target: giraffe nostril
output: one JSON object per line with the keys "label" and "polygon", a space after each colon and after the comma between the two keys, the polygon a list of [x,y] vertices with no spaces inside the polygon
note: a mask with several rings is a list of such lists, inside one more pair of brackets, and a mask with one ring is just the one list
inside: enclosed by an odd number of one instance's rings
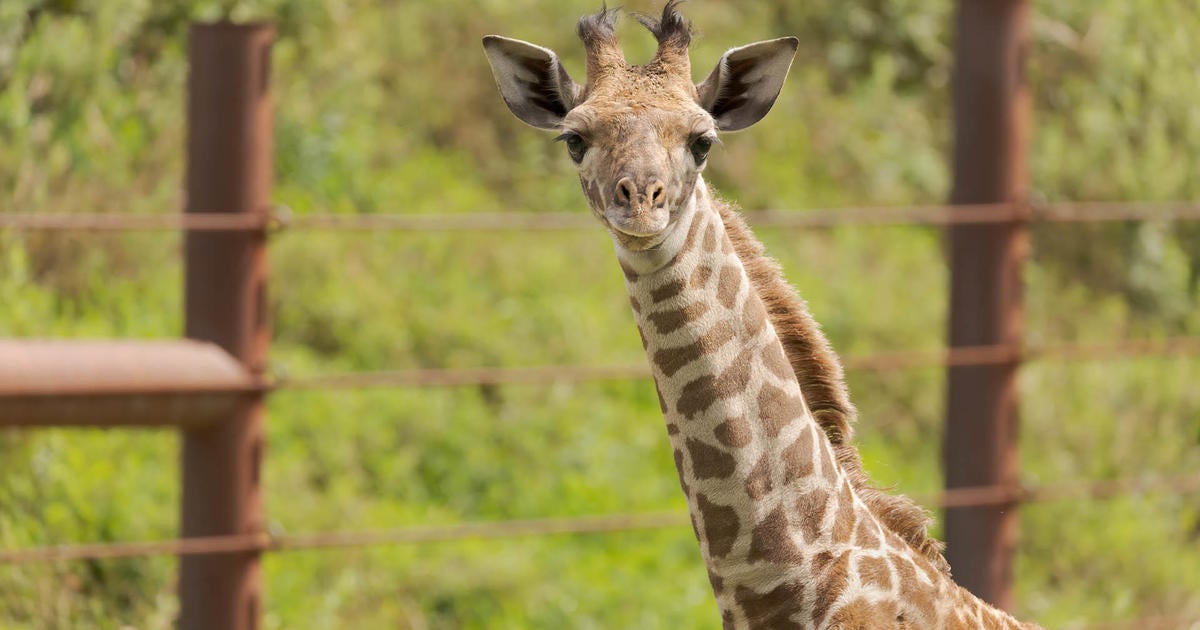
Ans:
{"label": "giraffe nostril", "polygon": [[658,208],[665,206],[666,200],[665,187],[660,181],[654,181],[648,186],[647,195],[653,207]]}
{"label": "giraffe nostril", "polygon": [[618,181],[616,185],[616,199],[619,204],[627,207],[631,205],[633,200],[636,199],[636,188],[634,183],[631,179],[626,177]]}

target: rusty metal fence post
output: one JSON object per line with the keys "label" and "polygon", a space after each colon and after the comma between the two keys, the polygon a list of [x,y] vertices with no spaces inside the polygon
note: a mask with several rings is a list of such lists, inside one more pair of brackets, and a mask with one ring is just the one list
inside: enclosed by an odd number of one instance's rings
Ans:
{"label": "rusty metal fence post", "polygon": [[[951,304],[949,337],[951,346],[1006,345],[1013,349],[1011,361],[1001,365],[952,367],[948,369],[947,413],[943,456],[947,489],[998,484],[1014,488],[1013,501],[1002,505],[948,508],[945,512],[946,554],[958,582],[982,598],[1004,609],[1012,609],[1013,554],[1017,523],[1015,490],[1018,482],[1017,421],[1018,404],[1017,375],[1023,326],[1022,267],[1028,245],[1028,228],[1022,221],[993,225],[957,225],[950,229]],[[1029,0],[959,0],[956,22],[955,67],[953,80],[954,142],[952,204],[1006,203],[1023,204],[1028,194],[1027,153],[1030,99],[1024,75]]]}
{"label": "rusty metal fence post", "polygon": [[[270,52],[275,30],[269,24],[219,24],[193,25],[189,34],[186,189],[188,213],[246,213],[262,215],[266,224],[272,177],[272,112],[270,102]],[[266,302],[265,231],[233,231],[225,232],[189,232],[185,238],[186,336],[218,344],[255,374],[263,373],[269,336]],[[182,530],[185,537],[259,533],[264,529],[259,470],[263,452],[263,396],[254,396],[223,422],[214,427],[184,431],[182,452]],[[261,584],[258,552],[182,556],[180,560],[180,629],[251,630],[258,627]]]}

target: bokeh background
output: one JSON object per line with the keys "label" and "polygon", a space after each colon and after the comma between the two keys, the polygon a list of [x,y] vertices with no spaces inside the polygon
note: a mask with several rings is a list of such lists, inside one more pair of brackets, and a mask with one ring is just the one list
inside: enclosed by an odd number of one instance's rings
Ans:
{"label": "bokeh background", "polygon": [[[573,21],[596,2],[518,0],[366,1],[4,0],[0,5],[0,212],[175,212],[181,208],[186,27],[192,19],[275,20],[276,200],[296,213],[586,212],[570,163],[546,134],[521,126],[502,105],[479,45],[480,36],[496,32],[553,47],[577,79],[584,75]],[[563,515],[684,509],[651,383],[639,382],[281,393],[270,400],[264,482],[272,531],[298,533]],[[594,232],[284,233],[272,241],[273,371],[292,374],[430,367],[630,364],[644,361],[610,245],[599,227]],[[728,46],[796,34],[803,43],[783,93],[770,117],[714,151],[708,179],[748,210],[942,202],[948,196],[952,3],[917,0],[695,0],[684,7],[699,29],[692,60],[699,79]],[[686,526],[656,531],[276,554],[265,557],[265,628],[716,628],[718,618],[692,532]],[[1188,1],[1058,0],[1035,3],[1029,73],[1036,100],[1030,175],[1037,195],[1048,200],[1195,200],[1200,191],[1200,8]],[[1024,506],[1016,580],[1019,615],[1061,629],[1153,615],[1200,617],[1200,514],[1196,496],[1152,495]],[[1022,472],[1029,483],[1190,472],[1200,467],[1200,366],[1195,358],[1032,365],[1022,371]],[[0,431],[0,546],[19,547],[70,542],[170,538],[178,532],[178,437],[170,431]],[[1026,282],[1030,343],[1200,335],[1200,225],[1151,222],[1037,227]],[[0,335],[13,336],[172,338],[182,331],[180,237],[172,234],[0,233]],[[762,230],[760,234],[842,353],[942,347],[946,336],[947,275],[941,231],[923,227],[845,227],[814,231]],[[177,611],[172,558],[0,566],[0,628],[169,628]],[[878,482],[917,495],[938,490],[944,373],[933,369],[850,375],[865,466]],[[629,21],[620,30],[631,62],[650,58],[654,40]],[[626,8],[654,12],[658,4],[631,0]]]}

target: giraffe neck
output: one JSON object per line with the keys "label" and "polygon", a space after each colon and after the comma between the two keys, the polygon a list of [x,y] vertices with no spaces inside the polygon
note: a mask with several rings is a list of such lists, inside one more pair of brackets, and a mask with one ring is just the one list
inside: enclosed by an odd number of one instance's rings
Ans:
{"label": "giraffe neck", "polygon": [[[897,618],[935,628],[944,615],[937,603],[959,595],[947,577],[880,522],[860,500],[809,409],[761,298],[754,290],[702,182],[698,180],[692,198],[671,232],[654,250],[637,252],[617,247],[636,320],[652,368],[683,491],[726,627],[823,627],[833,620],[862,619],[887,622],[883,627],[896,627]],[[910,590],[914,603],[902,603],[896,592]]]}

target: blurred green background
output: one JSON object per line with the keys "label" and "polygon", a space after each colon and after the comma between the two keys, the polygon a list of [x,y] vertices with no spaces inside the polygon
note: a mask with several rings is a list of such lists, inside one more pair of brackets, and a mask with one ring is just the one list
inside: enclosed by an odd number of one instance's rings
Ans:
{"label": "blurred green background", "polygon": [[[0,1],[0,212],[175,212],[181,207],[186,26],[191,19],[272,19],[280,30],[275,52],[277,201],[300,213],[586,212],[563,148],[512,118],[499,99],[478,40],[486,33],[502,33],[555,48],[577,79],[584,77],[573,21],[596,2],[263,0],[230,2],[126,0]],[[272,529],[297,533],[545,516],[684,509],[652,386],[644,381],[574,385],[278,394],[270,400],[265,486]],[[638,363],[644,361],[607,237],[595,232],[405,234],[308,232],[279,235],[271,244],[274,369],[292,374],[404,368]],[[699,78],[728,46],[794,34],[803,44],[780,101],[765,121],[714,151],[709,180],[747,209],[941,202],[947,196],[952,3],[914,0],[697,0],[684,7],[699,29],[692,60]],[[692,532],[681,527],[649,532],[275,554],[265,557],[265,628],[717,628],[718,618]],[[1031,178],[1038,194],[1050,200],[1186,200],[1200,197],[1200,9],[1193,3],[1116,0],[1035,1],[1029,74],[1036,94]],[[1152,615],[1200,616],[1200,514],[1196,496],[1157,495],[1023,507],[1017,579],[1019,615],[1059,629]],[[1196,358],[1085,364],[1037,363],[1022,371],[1022,468],[1030,483],[1194,472],[1200,465],[1200,370]],[[171,431],[0,431],[0,547],[173,537],[178,529],[178,440]],[[1155,222],[1038,227],[1027,282],[1030,343],[1200,334],[1200,225]],[[55,234],[0,232],[0,336],[168,338],[182,331],[180,240],[176,234]],[[945,338],[946,272],[941,234],[933,228],[857,228],[759,232],[842,353],[938,348]],[[134,559],[0,567],[0,628],[165,628],[176,614],[173,559]],[[878,482],[915,495],[938,489],[943,373],[931,369],[850,376],[865,465]],[[654,42],[628,20],[621,31],[631,61],[648,60]],[[631,0],[626,8],[654,12],[658,4]]]}

